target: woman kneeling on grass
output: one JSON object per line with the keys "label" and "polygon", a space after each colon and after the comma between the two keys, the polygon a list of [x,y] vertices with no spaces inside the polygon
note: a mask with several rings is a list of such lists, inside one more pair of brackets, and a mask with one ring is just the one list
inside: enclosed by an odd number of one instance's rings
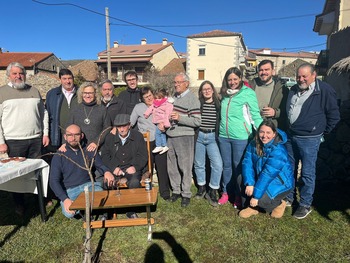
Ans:
{"label": "woman kneeling on grass", "polygon": [[[239,216],[245,218],[258,214],[260,208],[271,214],[271,217],[280,218],[283,216],[287,203],[283,200],[294,187],[294,183],[293,170],[289,161],[287,151],[284,145],[287,140],[286,134],[282,130],[277,130],[275,124],[270,120],[265,120],[260,125],[256,134],[255,139],[251,141],[247,148],[242,165],[243,167],[243,181],[245,188],[245,194],[250,199],[248,207],[240,211]],[[242,201],[246,201],[244,196]]]}

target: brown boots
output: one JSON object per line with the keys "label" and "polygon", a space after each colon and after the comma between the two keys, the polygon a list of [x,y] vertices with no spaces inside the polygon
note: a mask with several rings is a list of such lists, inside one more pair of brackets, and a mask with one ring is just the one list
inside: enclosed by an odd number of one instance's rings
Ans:
{"label": "brown boots", "polygon": [[284,213],[286,206],[286,201],[282,200],[281,199],[281,204],[274,209],[271,214],[271,217],[276,218],[281,218],[284,214]]}
{"label": "brown boots", "polygon": [[244,209],[239,212],[239,217],[244,218],[248,218],[254,215],[260,214],[258,213],[260,212],[256,209],[251,207],[248,207]]}

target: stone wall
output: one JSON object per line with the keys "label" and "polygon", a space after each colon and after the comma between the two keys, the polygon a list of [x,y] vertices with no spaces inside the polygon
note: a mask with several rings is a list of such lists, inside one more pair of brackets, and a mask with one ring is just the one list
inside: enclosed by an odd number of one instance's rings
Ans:
{"label": "stone wall", "polygon": [[325,142],[321,143],[317,163],[316,172],[317,176],[317,180],[328,181],[350,181],[350,101],[346,101],[348,102],[344,102],[340,108],[341,120],[337,125],[335,129],[329,134],[325,136]]}

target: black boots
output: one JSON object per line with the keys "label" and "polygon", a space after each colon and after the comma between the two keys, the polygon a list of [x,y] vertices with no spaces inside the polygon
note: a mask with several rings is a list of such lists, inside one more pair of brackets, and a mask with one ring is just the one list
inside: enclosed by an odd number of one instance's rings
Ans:
{"label": "black boots", "polygon": [[206,192],[206,188],[205,185],[203,186],[198,186],[198,191],[196,195],[195,196],[196,199],[199,199],[203,198]]}
{"label": "black boots", "polygon": [[209,201],[210,205],[214,206],[214,207],[218,206],[218,191],[219,190],[215,189],[210,188],[208,192],[208,193],[205,194],[205,198]]}

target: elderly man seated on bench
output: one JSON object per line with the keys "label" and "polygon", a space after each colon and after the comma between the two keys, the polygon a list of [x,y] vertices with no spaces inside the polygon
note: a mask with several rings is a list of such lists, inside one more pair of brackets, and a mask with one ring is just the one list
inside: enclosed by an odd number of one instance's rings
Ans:
{"label": "elderly man seated on bench", "polygon": [[127,180],[126,184],[128,188],[137,188],[141,186],[140,184],[142,173],[148,161],[148,155],[145,141],[142,134],[136,130],[131,129],[130,119],[130,115],[126,114],[118,114],[115,118],[113,124],[116,128],[116,132],[112,132],[107,135],[105,139],[105,142],[101,150],[102,161],[112,171],[114,175],[120,178],[126,178]]}
{"label": "elderly man seated on bench", "polygon": [[[84,155],[81,150],[80,143],[84,135],[83,134],[79,126],[73,124],[67,127],[64,136],[67,144],[66,151],[55,154],[52,160],[50,170],[50,186],[54,193],[61,201],[62,213],[69,218],[73,218],[79,211],[70,210],[69,207],[84,189],[85,186],[88,186],[91,192],[92,184],[87,170],[83,169],[85,166],[84,156],[87,158],[89,163],[95,157],[94,166],[100,174],[104,174],[104,179],[108,184],[112,184],[114,180],[114,177],[107,167],[102,162],[101,158],[97,153],[94,157],[94,152],[89,152],[83,147]],[[94,187],[95,191],[103,191],[101,184],[96,182]]]}

